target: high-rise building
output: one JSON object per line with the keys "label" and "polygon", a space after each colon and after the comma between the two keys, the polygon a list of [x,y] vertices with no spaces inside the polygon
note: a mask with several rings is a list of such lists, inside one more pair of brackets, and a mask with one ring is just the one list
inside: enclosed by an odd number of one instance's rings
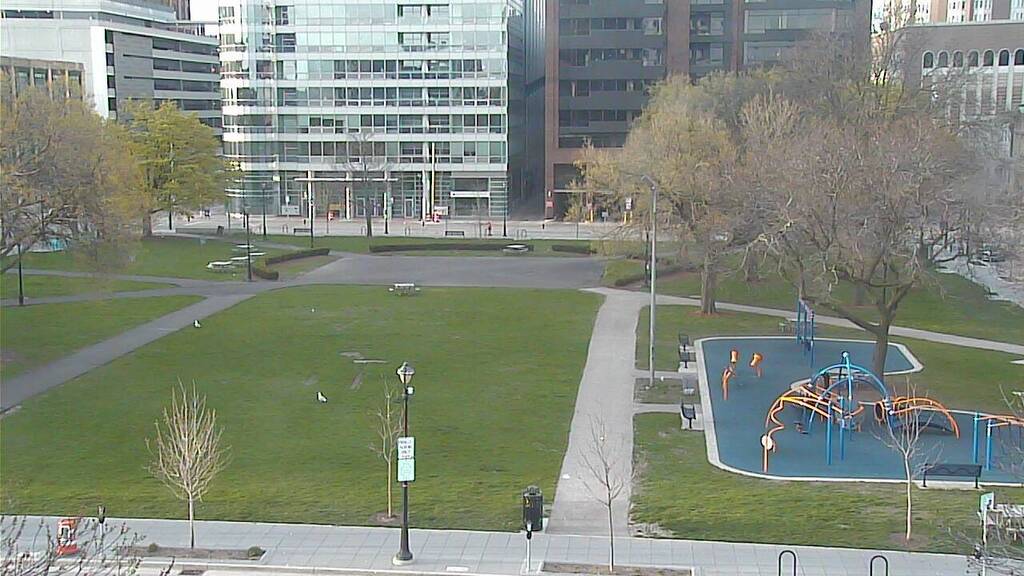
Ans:
{"label": "high-rise building", "polygon": [[71,98],[80,100],[84,98],[83,79],[83,67],[80,63],[62,61],[36,60],[0,55],[0,71],[3,75],[3,97],[16,96],[23,90],[30,87],[40,89],[54,98]]}
{"label": "high-rise building", "polygon": [[221,123],[219,81],[219,64],[216,39],[180,31],[176,27],[177,18],[172,9],[157,3],[138,0],[5,0],[0,18],[0,51],[5,56],[33,60],[73,62],[81,66],[85,76],[83,84],[86,97],[92,100],[97,111],[104,116],[115,117],[127,100],[172,101],[183,110],[196,114],[202,122],[219,129]]}
{"label": "high-rise building", "polygon": [[547,218],[562,215],[572,194],[571,182],[579,177],[574,163],[586,143],[602,148],[621,148],[631,125],[647,103],[649,87],[673,74],[687,74],[695,79],[716,71],[730,71],[778,62],[786,50],[815,31],[832,32],[843,30],[862,35],[866,45],[870,30],[868,0],[773,0],[762,2],[743,2],[739,0],[548,0],[546,11],[547,47],[544,207]]}
{"label": "high-rise building", "polygon": [[237,161],[243,176],[231,192],[235,209],[307,215],[312,204],[315,215],[356,219],[366,215],[423,219],[439,215],[499,219],[507,214],[509,198],[521,188],[525,132],[523,102],[524,67],[523,8],[520,0],[257,0],[220,0],[219,13],[226,156]]}
{"label": "high-rise building", "polygon": [[176,16],[178,20],[186,21],[191,19],[190,4],[190,0],[159,0],[164,4],[168,5],[174,9]]}
{"label": "high-rise building", "polygon": [[1024,21],[1024,0],[897,0],[902,12],[915,23],[959,23],[1009,20]]}

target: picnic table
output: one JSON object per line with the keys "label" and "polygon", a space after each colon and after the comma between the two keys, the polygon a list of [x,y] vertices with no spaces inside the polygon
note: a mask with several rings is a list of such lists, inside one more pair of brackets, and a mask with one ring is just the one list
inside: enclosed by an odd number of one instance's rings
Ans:
{"label": "picnic table", "polygon": [[230,261],[212,261],[207,264],[206,268],[213,271],[230,271],[234,263]]}
{"label": "picnic table", "polygon": [[255,245],[243,244],[238,244],[240,245],[235,245],[233,249],[236,251],[243,251],[255,249],[256,247]]}
{"label": "picnic table", "polygon": [[412,295],[421,290],[415,283],[394,283],[388,291],[400,296]]}
{"label": "picnic table", "polygon": [[245,263],[249,260],[249,256],[236,256],[236,257],[229,258],[233,264],[241,264]]}

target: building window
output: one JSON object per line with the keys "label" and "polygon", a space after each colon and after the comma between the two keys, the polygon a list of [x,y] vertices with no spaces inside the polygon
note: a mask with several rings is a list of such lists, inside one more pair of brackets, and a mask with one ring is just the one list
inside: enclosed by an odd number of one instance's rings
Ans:
{"label": "building window", "polygon": [[1000,51],[999,56],[999,63],[998,61],[999,66],[1009,66],[1010,55],[1009,51],[1004,49]]}
{"label": "building window", "polygon": [[923,56],[923,69],[930,69],[934,67],[934,54],[931,52],[925,52]]}
{"label": "building window", "polygon": [[953,53],[953,67],[963,67],[964,63],[963,54],[960,50]]}
{"label": "building window", "polygon": [[1024,65],[1024,49],[1019,49],[1015,51],[1014,60],[1014,65],[1019,66]]}
{"label": "building window", "polygon": [[994,52],[991,50],[985,50],[983,57],[983,66],[989,67],[994,65]]}
{"label": "building window", "polygon": [[949,56],[947,52],[943,51],[938,54],[938,61],[937,65],[941,68],[947,68],[949,65]]}
{"label": "building window", "polygon": [[979,55],[978,51],[974,50],[969,53],[968,58],[968,67],[979,67]]}
{"label": "building window", "polygon": [[654,17],[649,18],[644,18],[642,23],[643,29],[645,35],[661,35],[663,23],[662,18]]}

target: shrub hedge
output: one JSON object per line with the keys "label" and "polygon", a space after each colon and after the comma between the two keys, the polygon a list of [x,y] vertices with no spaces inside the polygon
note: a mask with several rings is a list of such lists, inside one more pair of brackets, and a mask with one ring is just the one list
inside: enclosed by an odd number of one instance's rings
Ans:
{"label": "shrub hedge", "polygon": [[[480,241],[478,242],[429,242],[413,244],[386,244],[370,245],[369,251],[375,253],[401,252],[412,251],[491,251],[500,252],[510,244],[490,241]],[[526,244],[528,251],[534,250],[532,245]]]}
{"label": "shrub hedge", "polygon": [[560,252],[580,254],[588,255],[595,254],[597,251],[588,244],[553,244],[550,249],[554,252]]}
{"label": "shrub hedge", "polygon": [[286,253],[281,255],[267,258],[265,260],[266,265],[270,266],[276,264],[293,260],[311,257],[322,256],[328,255],[330,252],[330,248],[318,248],[316,249],[304,250]]}

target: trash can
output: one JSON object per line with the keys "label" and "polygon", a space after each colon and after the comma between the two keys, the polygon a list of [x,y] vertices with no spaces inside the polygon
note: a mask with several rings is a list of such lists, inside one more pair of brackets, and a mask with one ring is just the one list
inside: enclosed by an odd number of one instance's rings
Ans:
{"label": "trash can", "polygon": [[216,231],[216,235],[219,236],[223,236],[224,234],[224,226],[222,225],[218,225]]}
{"label": "trash can", "polygon": [[529,532],[543,531],[543,495],[539,488],[531,485],[526,488],[522,495],[523,519],[523,528]]}

